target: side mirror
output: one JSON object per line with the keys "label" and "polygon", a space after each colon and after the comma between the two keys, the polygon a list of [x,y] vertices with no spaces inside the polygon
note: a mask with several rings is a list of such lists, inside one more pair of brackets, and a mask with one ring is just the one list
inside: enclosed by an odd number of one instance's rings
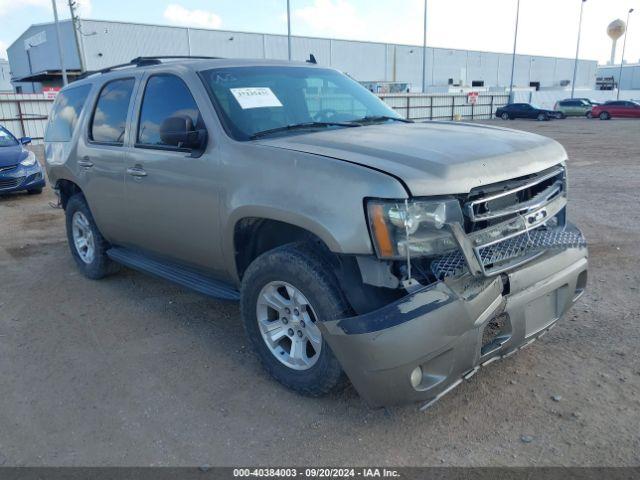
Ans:
{"label": "side mirror", "polygon": [[30,137],[24,137],[20,138],[19,142],[24,145],[28,144],[32,142],[32,138]]}
{"label": "side mirror", "polygon": [[198,152],[202,153],[206,146],[207,137],[206,130],[196,130],[190,117],[186,116],[176,116],[166,118],[162,123],[160,127],[160,139],[166,145],[193,150],[197,153]]}

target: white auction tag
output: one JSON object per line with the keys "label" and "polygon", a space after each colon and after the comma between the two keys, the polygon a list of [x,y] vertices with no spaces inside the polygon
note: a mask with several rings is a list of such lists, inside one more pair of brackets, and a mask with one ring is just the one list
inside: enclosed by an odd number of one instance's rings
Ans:
{"label": "white auction tag", "polygon": [[282,107],[282,104],[269,87],[249,87],[247,88],[231,88],[230,90],[240,105],[242,109],[247,109],[267,107]]}

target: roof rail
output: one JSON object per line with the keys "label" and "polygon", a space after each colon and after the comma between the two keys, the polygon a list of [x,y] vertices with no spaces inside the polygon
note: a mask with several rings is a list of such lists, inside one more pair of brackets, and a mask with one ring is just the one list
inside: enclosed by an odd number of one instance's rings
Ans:
{"label": "roof rail", "polygon": [[161,64],[161,60],[170,59],[221,59],[222,57],[201,56],[168,55],[164,56],[141,56],[133,59],[127,63],[114,65],[103,69],[91,71],[87,71],[78,76],[77,79],[82,79],[93,75],[107,73],[119,69],[127,67],[140,67]]}

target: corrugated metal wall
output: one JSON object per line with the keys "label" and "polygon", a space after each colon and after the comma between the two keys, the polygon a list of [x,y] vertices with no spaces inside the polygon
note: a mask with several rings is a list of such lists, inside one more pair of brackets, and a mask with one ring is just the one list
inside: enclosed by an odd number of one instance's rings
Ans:
{"label": "corrugated metal wall", "polygon": [[[514,102],[518,102],[531,103],[547,109],[553,109],[555,102],[569,97],[569,92],[563,91],[514,91]],[[603,102],[616,99],[617,91],[589,90],[575,90],[575,97],[579,97],[589,98],[596,101]],[[640,92],[637,90],[620,90],[620,100],[640,100]]]}
{"label": "corrugated metal wall", "polygon": [[9,130],[18,138],[28,136],[33,138],[35,144],[42,143],[48,115],[52,105],[53,101],[40,94],[0,94],[0,124]]}
{"label": "corrugated metal wall", "polygon": [[[202,55],[228,57],[287,59],[287,36],[252,33],[136,24],[89,20],[82,20],[83,46],[88,70],[126,62],[139,55]],[[312,52],[320,64],[337,68],[362,81],[399,81],[409,83],[415,91],[421,88],[422,47],[414,46],[301,37],[292,37],[292,56],[294,60],[306,60]],[[506,54],[435,48],[428,48],[427,55],[428,84],[445,86],[450,78],[457,83],[460,79],[469,86],[473,80],[485,81],[485,86],[509,86],[512,56]],[[542,87],[559,86],[560,80],[571,80],[573,72],[573,59],[519,55],[516,58],[515,85],[528,86],[530,82],[540,82]],[[579,64],[576,86],[593,87],[595,80],[596,61],[581,60]]]}
{"label": "corrugated metal wall", "polygon": [[12,86],[10,82],[11,77],[10,76],[10,67],[8,61],[0,59],[0,92],[5,91],[12,91]]}
{"label": "corrugated metal wall", "polygon": [[[621,89],[640,89],[640,64],[638,65],[628,65],[623,67],[622,74]],[[620,73],[620,65],[616,66],[606,66],[597,68],[597,77],[613,77],[617,83]]]}

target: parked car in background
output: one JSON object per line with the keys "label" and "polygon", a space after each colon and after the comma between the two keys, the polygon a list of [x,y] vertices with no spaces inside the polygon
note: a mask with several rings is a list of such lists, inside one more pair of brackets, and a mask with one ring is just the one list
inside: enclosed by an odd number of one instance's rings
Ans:
{"label": "parked car in background", "polygon": [[592,108],[592,116],[600,118],[602,120],[608,120],[613,117],[640,118],[640,103],[633,101],[628,101],[608,101],[601,105],[598,105]]}
{"label": "parked car in background", "polygon": [[41,193],[45,183],[43,171],[34,153],[24,148],[24,145],[31,143],[31,137],[25,137],[18,139],[14,136],[4,127],[0,126],[0,194],[18,191],[26,191],[30,194],[37,194]]}
{"label": "parked car in background", "polygon": [[561,113],[563,117],[574,116],[586,116],[587,118],[591,118],[591,114],[592,104],[587,101],[583,99],[566,99],[556,102],[554,107],[554,111]]}
{"label": "parked car in background", "polygon": [[496,116],[505,120],[521,118],[525,118],[536,119],[540,121],[545,121],[554,118],[562,118],[560,112],[556,112],[552,110],[542,109],[527,103],[512,103],[499,108],[496,111]]}
{"label": "parked car in background", "polygon": [[267,60],[137,58],[130,63],[89,75],[61,90],[52,109],[45,137],[46,170],[64,209],[70,251],[80,272],[94,280],[114,272],[117,263],[153,274],[214,297],[240,301],[241,316],[249,342],[267,371],[283,384],[300,393],[317,396],[343,386],[346,374],[364,399],[377,406],[413,401],[426,401],[425,408],[493,360],[510,355],[546,333],[583,294],[587,279],[587,251],[584,236],[567,218],[566,150],[554,140],[522,131],[450,122],[415,123],[404,119],[364,87],[334,69],[309,64]]}

